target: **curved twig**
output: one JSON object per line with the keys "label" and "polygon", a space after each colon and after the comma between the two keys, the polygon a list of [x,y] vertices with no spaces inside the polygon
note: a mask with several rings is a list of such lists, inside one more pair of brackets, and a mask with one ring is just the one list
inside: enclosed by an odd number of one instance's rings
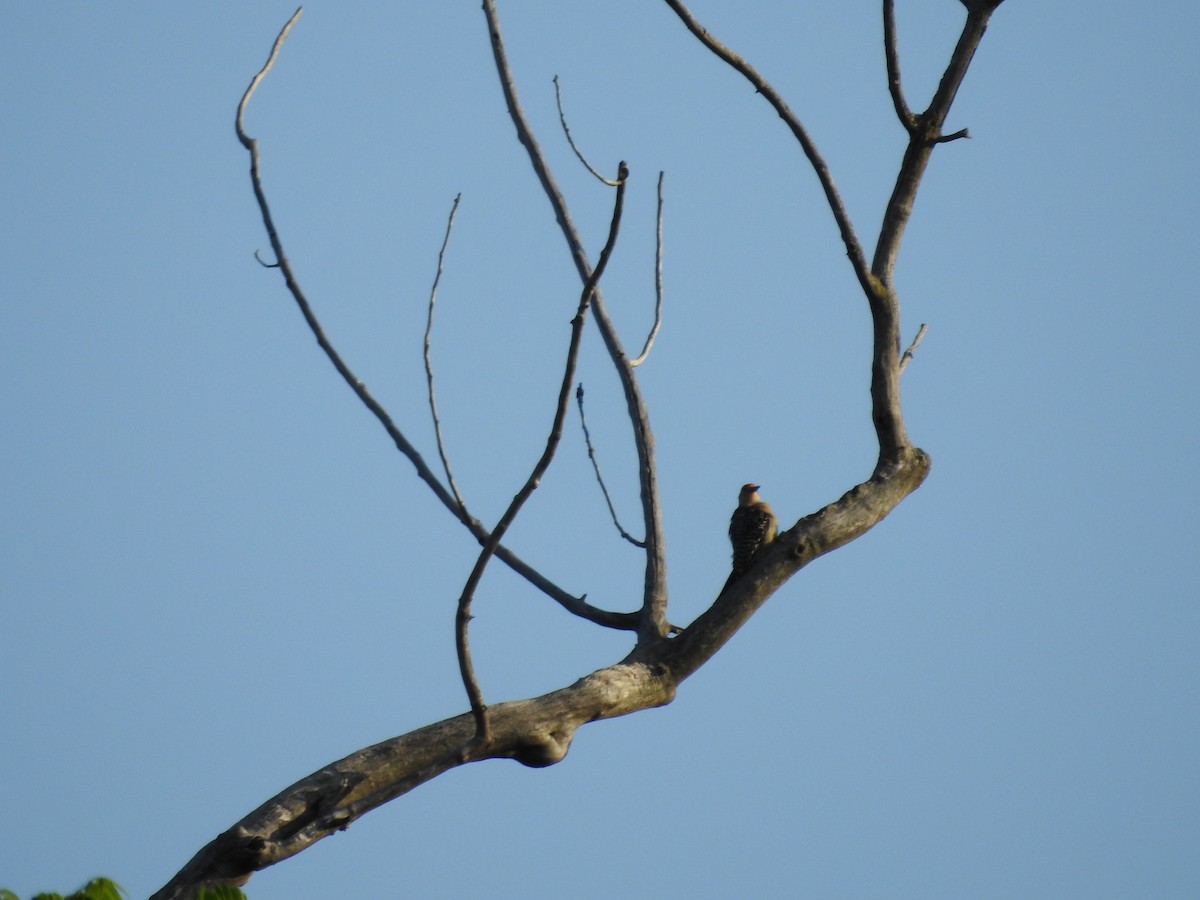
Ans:
{"label": "curved twig", "polygon": [[968,14],[951,57],[928,108],[917,117],[918,127],[911,135],[895,186],[886,208],[872,263],[872,273],[886,286],[890,287],[902,237],[912,212],[915,197],[934,146],[938,143],[969,136],[965,129],[948,136],[941,135],[942,126],[986,28],[992,11],[999,5],[1000,0],[985,0],[981,2],[966,2]]}
{"label": "curved twig", "polygon": [[260,252],[257,248],[253,254],[256,261],[264,268],[279,268],[279,263],[268,263],[261,258]]}
{"label": "curved twig", "polygon": [[614,187],[618,184],[606,178],[592,166],[575,143],[573,139],[564,113],[558,76],[556,74],[552,80],[554,85],[556,101],[561,125],[565,136],[572,150],[583,165],[593,176],[606,185]]}
{"label": "curved twig", "polygon": [[[296,11],[277,36],[266,64],[253,78],[238,106],[235,125],[238,138],[251,156],[250,174],[253,188],[263,222],[276,258],[274,266],[282,272],[287,287],[321,349],[358,398],[377,419],[400,452],[412,463],[419,477],[433,492],[438,499],[470,532],[482,546],[490,538],[487,529],[463,507],[441,483],[421,455],[402,433],[386,411],[347,365],[327,338],[293,271],[275,227],[261,181],[258,142],[246,134],[243,127],[244,111],[254,91],[273,64],[286,36],[302,12],[302,8]],[[546,578],[503,545],[494,550],[498,558],[569,612],[596,624],[615,629],[634,631],[640,628],[641,614],[612,612],[588,604],[584,598],[574,596]]]}
{"label": "curved twig", "polygon": [[663,190],[664,172],[660,171],[657,186],[656,247],[655,268],[655,290],[656,296],[655,317],[653,325],[640,354],[629,362],[630,367],[636,367],[645,362],[661,327],[663,299],[663,269],[662,265],[663,253]]}
{"label": "curved twig", "polygon": [[499,543],[551,464],[560,442],[587,312],[596,288],[612,254],[619,231],[629,170],[623,160],[619,165],[616,193],[608,237],[596,267],[584,284],[576,313],[571,323],[571,334],[565,369],[557,401],[552,427],[544,450],[529,476],[491,532],[468,578],[458,602],[456,621],[456,644],[461,674],[476,724],[476,732],[472,745],[464,750],[464,757],[479,750],[486,749],[492,740],[487,711],[474,671],[469,649],[468,634],[472,598],[485,570]]}
{"label": "curved twig", "polygon": [[249,101],[259,84],[272,67],[289,32],[302,13],[303,6],[297,8],[278,34],[273,44],[267,60],[262,67],[252,78],[238,106],[235,121],[235,129],[241,144],[253,153],[256,147],[256,141],[247,136],[243,128],[244,111]]}
{"label": "curved twig", "polygon": [[911,135],[917,127],[916,118],[910,110],[904,97],[901,80],[894,9],[894,0],[883,0],[884,44],[889,90],[897,116],[904,127]]}
{"label": "curved twig", "polygon": [[913,340],[901,356],[898,367],[901,374],[913,358],[916,350],[926,335],[928,328],[927,324],[922,323],[919,328]]}
{"label": "curved twig", "polygon": [[[651,642],[666,634],[670,627],[666,618],[667,591],[665,547],[652,432],[648,412],[641,391],[604,303],[602,292],[597,287],[592,302],[594,318],[621,382],[634,435],[646,537],[646,562],[642,608],[639,613],[638,644]],[[525,148],[535,173],[554,211],[580,277],[586,282],[592,273],[587,255],[566,203],[548,166],[521,107],[502,38],[494,0],[483,0],[498,77],[520,142]]]}
{"label": "curved twig", "polygon": [[460,193],[455,196],[448,218],[444,236],[438,255],[437,267],[429,298],[426,328],[424,336],[423,353],[427,381],[429,405],[434,429],[436,444],[450,490],[460,509],[465,508],[465,504],[455,482],[444,444],[434,390],[434,377],[431,360],[431,337],[437,291],[443,271],[444,258],[461,198]]}
{"label": "curved twig", "polygon": [[[789,126],[807,156],[825,190],[827,201],[839,226],[847,252],[870,307],[874,334],[871,383],[872,417],[879,445],[878,467],[891,466],[911,446],[904,426],[899,389],[899,307],[893,283],[894,266],[903,232],[911,214],[913,202],[934,145],[942,140],[941,128],[992,12],[1003,0],[975,0],[968,4],[968,15],[962,33],[929,108],[915,119],[894,189],[886,209],[875,252],[869,269],[827,166],[806,131],[773,87],[747,62],[716,39],[698,23],[680,0],[665,0],[690,31],[715,54],[745,76],[768,101]],[[898,62],[889,58],[889,73],[894,66],[898,85]],[[885,2],[885,19],[891,6]]]}
{"label": "curved twig", "polygon": [[968,129],[964,128],[947,135],[942,135],[932,138],[932,143],[947,143],[961,139],[970,139],[971,137]]}
{"label": "curved twig", "polygon": [[613,522],[621,537],[637,547],[645,549],[645,542],[636,539],[624,529],[620,522],[600,470],[594,449],[590,439],[590,432],[587,425],[584,407],[584,389],[581,381],[577,387],[575,394],[582,429],[589,458],[592,463],[595,475],[600,487]]}
{"label": "curved twig", "polygon": [[877,271],[868,269],[863,252],[827,165],[806,130],[775,89],[750,64],[719,41],[700,25],[680,0],[665,0],[688,28],[710,50],[744,76],[768,101],[788,126],[801,146],[824,190],[827,202],[837,223],[851,263],[870,308],[873,325],[873,346],[871,382],[872,416],[879,448],[877,467],[890,466],[910,445],[905,429],[900,402],[898,364],[899,346],[899,308],[891,282],[880,278]]}
{"label": "curved twig", "polygon": [[718,40],[700,24],[680,0],[665,0],[692,34],[713,53],[745,77],[772,106],[794,135],[818,178],[836,222],[849,259],[864,292],[873,297],[879,294],[879,287],[868,268],[864,252],[828,166],[806,129],[773,86],[745,59]]}

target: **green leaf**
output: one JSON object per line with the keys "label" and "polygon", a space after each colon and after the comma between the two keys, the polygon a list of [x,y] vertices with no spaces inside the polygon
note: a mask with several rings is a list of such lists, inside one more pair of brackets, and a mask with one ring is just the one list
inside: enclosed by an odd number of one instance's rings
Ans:
{"label": "green leaf", "polygon": [[196,900],[247,900],[245,893],[236,887],[225,885],[209,887],[201,888],[197,895]]}
{"label": "green leaf", "polygon": [[85,886],[71,896],[68,900],[121,900],[125,892],[116,883],[109,879],[101,877],[97,877],[88,882]]}

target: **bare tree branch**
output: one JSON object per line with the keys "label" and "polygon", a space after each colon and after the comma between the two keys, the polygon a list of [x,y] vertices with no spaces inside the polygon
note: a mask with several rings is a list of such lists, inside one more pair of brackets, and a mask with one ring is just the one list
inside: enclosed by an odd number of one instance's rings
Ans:
{"label": "bare tree branch", "polygon": [[492,738],[486,706],[471,661],[468,639],[471,601],[482,576],[500,541],[549,468],[560,442],[588,309],[599,281],[615,247],[620,227],[628,169],[623,160],[619,165],[615,199],[608,237],[596,267],[585,282],[576,313],[572,321],[569,347],[551,430],[544,450],[528,478],[493,529],[472,570],[458,602],[456,621],[456,643],[461,675],[476,723],[476,731],[472,746],[464,750],[464,756],[486,750]]}
{"label": "bare tree branch", "polygon": [[592,463],[595,475],[600,487],[613,522],[621,537],[637,547],[644,549],[645,543],[636,539],[624,529],[620,522],[608,491],[602,476],[591,440],[584,410],[584,389],[581,382],[577,387],[575,395],[580,415],[581,425],[589,458]]}
{"label": "bare tree branch", "polygon": [[628,364],[632,367],[636,367],[645,362],[661,327],[662,317],[663,293],[662,265],[663,253],[663,191],[664,173],[660,170],[657,188],[656,245],[655,272],[655,282],[656,302],[654,323],[648,335],[641,353]]}
{"label": "bare tree branch", "polygon": [[961,139],[969,139],[971,136],[968,130],[965,128],[947,135],[941,135],[932,139],[932,142],[936,144],[941,143],[947,143]]}
{"label": "bare tree branch", "polygon": [[572,150],[583,165],[593,176],[606,185],[615,187],[617,182],[607,179],[591,165],[573,140],[565,115],[562,103],[559,79],[556,74],[552,80],[554,85],[556,101],[561,125],[565,136]]}
{"label": "bare tree branch", "polygon": [[[654,441],[647,410],[641,391],[604,303],[602,291],[596,289],[592,302],[595,320],[621,382],[634,435],[646,538],[646,564],[642,607],[639,613],[638,638],[640,643],[650,642],[666,634],[669,628],[666,618],[667,589],[665,545],[654,455]],[[535,173],[550,202],[581,279],[586,282],[592,272],[587,256],[564,199],[548,166],[521,107],[502,38],[494,0],[484,0],[483,9],[487,19],[495,63],[504,96],[520,142],[525,147]]]}
{"label": "bare tree branch", "polygon": [[438,452],[441,459],[449,488],[460,509],[465,509],[465,505],[455,482],[444,444],[435,396],[434,377],[431,360],[431,337],[437,291],[443,271],[444,258],[461,198],[460,192],[455,198],[448,218],[444,236],[438,255],[437,267],[429,298],[426,327],[423,346],[424,363],[426,372],[429,404]]}
{"label": "bare tree branch", "polygon": [[[985,30],[991,13],[1001,0],[970,4],[962,32],[929,107],[916,117],[917,127],[911,131],[894,188],[886,207],[871,267],[872,273],[881,291],[868,295],[874,324],[875,346],[871,385],[873,419],[879,439],[881,463],[896,456],[909,446],[900,406],[900,318],[894,283],[894,269],[902,237],[911,215],[916,195],[934,147],[942,138],[941,128]],[[966,130],[955,136],[966,136]]]}
{"label": "bare tree branch", "polygon": [[675,638],[641,644],[627,660],[598,670],[569,686],[535,698],[502,703],[489,708],[490,744],[468,758],[462,751],[472,741],[477,725],[468,712],[358,751],[315,772],[280,792],[201,849],[151,900],[187,900],[202,885],[243,883],[250,874],[297,854],[319,840],[348,827],[361,816],[464,762],[485,759],[513,759],[532,768],[552,765],[564,759],[580,725],[668,704],[674,699],[678,686],[715,654],[785,581],[813,560],[863,535],[923,482],[930,460],[912,447],[893,467],[881,470],[830,505],[802,519],[777,539],[747,573],[723,591],[711,608]]}
{"label": "bare tree branch", "polygon": [[[888,202],[872,264],[872,272],[890,291],[893,280],[895,263],[904,231],[912,212],[914,200],[934,145],[943,139],[941,128],[987,26],[991,13],[999,4],[998,0],[989,0],[983,3],[967,3],[968,13],[961,34],[929,107],[917,117],[917,127],[911,134],[893,192]],[[949,137],[968,136],[965,130]]]}
{"label": "bare tree branch", "polygon": [[[654,569],[653,557],[660,549],[656,483],[642,473],[643,512],[657,527],[648,531],[647,587],[641,612],[634,614],[603,613],[617,623],[637,618],[638,644],[626,660],[593,672],[569,686],[535,698],[498,704],[487,711],[486,747],[474,741],[475,753],[463,752],[480,733],[478,717],[467,712],[358,751],[324,767],[274,796],[200,850],[151,900],[189,900],[202,885],[243,884],[250,874],[294,855],[388,801],[471,759],[505,758],[538,768],[563,760],[580,725],[671,703],[678,686],[716,653],[780,586],[807,564],[861,536],[888,515],[927,476],[931,461],[921,449],[897,442],[885,453],[884,426],[875,418],[882,450],[873,475],[832,503],[800,520],[774,540],[741,577],[725,587],[708,610],[672,640],[647,630],[651,577],[665,574]],[[574,322],[567,366],[575,354],[589,300],[616,367],[622,376],[640,455],[653,473],[653,443],[637,386],[610,325],[601,325],[602,299],[597,285],[615,238],[617,213],[595,273],[591,270],[565,206],[519,108],[496,24],[493,0],[484,0],[500,79],[518,135],[553,206],[585,286]],[[923,325],[902,359],[898,359],[898,310],[890,279],[895,246],[882,255],[878,247],[874,271],[881,291],[869,291],[874,333],[872,369],[873,416],[878,417],[880,399],[894,403],[899,428],[899,391],[878,381],[888,374],[896,378],[925,333]],[[910,142],[892,202],[901,196],[900,181],[920,178],[924,163],[914,156],[914,143],[929,150],[940,135],[938,129],[990,13],[1001,0],[964,0],[969,20],[931,110],[920,118],[925,137]],[[257,146],[242,130],[242,112],[251,93],[272,63],[291,21],[279,36],[266,66],[252,82],[237,111],[238,137],[251,153],[252,180],[279,265],[311,327],[315,325],[276,236],[259,182]],[[488,551],[501,555],[501,534],[474,523],[472,531]],[[900,239],[886,215],[879,246]],[[569,378],[560,394],[555,426],[560,433]],[[426,467],[422,476],[453,502]],[[334,354],[335,365],[352,386],[357,385]],[[395,441],[398,434],[385,415],[381,418]],[[327,345],[318,326],[313,329],[324,349]],[[905,188],[910,206],[916,185]],[[900,231],[911,209],[901,210]],[[409,456],[422,472],[420,457]],[[627,176],[622,164],[621,191]]]}
{"label": "bare tree branch", "polygon": [[717,39],[699,23],[681,0],[666,0],[667,4],[699,41],[718,57],[744,76],[771,105],[792,132],[816,173],[836,222],[853,269],[863,289],[869,296],[875,294],[878,288],[868,268],[863,250],[829,168],[806,129],[772,85],[748,62]]}
{"label": "bare tree branch", "polygon": [[910,445],[905,431],[900,403],[898,361],[899,347],[899,307],[890,284],[883,282],[867,268],[863,252],[826,163],[802,124],[775,89],[750,64],[719,41],[700,25],[679,0],[665,0],[698,39],[716,55],[743,75],[768,100],[796,137],[824,189],[827,201],[837,223],[850,260],[871,310],[874,348],[871,379],[872,417],[879,445],[878,467],[893,464]]}
{"label": "bare tree branch", "polygon": [[[151,900],[190,900],[201,886],[244,883],[252,873],[292,857],[318,841],[348,827],[361,816],[466,761],[460,751],[471,739],[476,727],[470,714],[462,714],[357,751],[324,767],[280,792],[202,848]],[[578,726],[666,704],[675,696],[670,681],[644,663],[622,663],[595,672],[567,687],[533,699],[501,703],[489,709],[493,740],[482,758],[512,759],[532,768],[550,766],[565,758]]]}
{"label": "bare tree branch", "polygon": [[894,0],[883,0],[884,42],[889,90],[898,118],[906,130],[911,134],[916,128],[916,119],[909,108],[903,94],[900,71],[894,10]]}
{"label": "bare tree branch", "polygon": [[894,264],[903,232],[911,213],[912,205],[932,149],[942,135],[940,129],[993,10],[1002,0],[986,0],[968,4],[968,16],[961,36],[929,109],[916,117],[894,190],[886,210],[873,260],[869,270],[827,166],[804,128],[775,90],[752,66],[706,31],[679,0],[665,0],[694,35],[715,54],[737,70],[762,93],[788,125],[817,173],[871,310],[874,338],[871,385],[872,415],[879,444],[878,467],[892,466],[910,446],[904,424],[900,401],[899,368],[899,307],[893,283]]}
{"label": "bare tree branch", "polygon": [[919,346],[927,332],[928,328],[927,324],[922,323],[919,328],[913,340],[901,356],[898,367],[901,374],[913,358],[916,350]]}
{"label": "bare tree branch", "polygon": [[[246,134],[243,125],[244,112],[252,95],[273,64],[286,36],[302,12],[301,7],[291,17],[277,36],[266,64],[252,79],[238,106],[235,124],[238,139],[250,153],[252,185],[277,262],[272,266],[282,271],[286,285],[318,343],[338,372],[362,402],[381,424],[399,451],[409,459],[420,478],[483,546],[489,539],[488,531],[441,483],[420,454],[398,428],[388,413],[350,369],[327,338],[293,271],[275,227],[261,181],[258,142]],[[619,613],[600,609],[571,594],[547,579],[504,546],[498,546],[495,552],[499,559],[572,614],[605,627],[632,631],[640,628],[640,613]]]}

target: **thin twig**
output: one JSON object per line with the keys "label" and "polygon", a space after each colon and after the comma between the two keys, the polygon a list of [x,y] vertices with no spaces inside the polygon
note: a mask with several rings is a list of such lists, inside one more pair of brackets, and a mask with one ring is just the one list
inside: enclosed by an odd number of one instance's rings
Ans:
{"label": "thin twig", "polygon": [[[413,464],[419,478],[432,490],[439,500],[470,532],[482,546],[489,540],[489,533],[482,523],[470,514],[441,483],[421,455],[402,433],[387,412],[350,369],[327,338],[293,271],[275,227],[261,181],[258,142],[246,134],[243,127],[244,111],[251,96],[273,63],[285,38],[303,10],[298,8],[278,35],[266,64],[254,77],[238,105],[235,126],[239,141],[248,149],[251,159],[250,174],[256,199],[276,260],[273,266],[281,271],[287,287],[321,349],[358,398],[377,419],[400,452]],[[592,606],[581,597],[576,597],[550,581],[504,546],[497,546],[495,554],[508,566],[571,613],[605,627],[636,632],[640,628],[641,614],[613,612]]]}
{"label": "thin twig", "polygon": [[680,0],[666,0],[668,5],[699,41],[717,56],[745,77],[772,106],[794,135],[818,178],[836,222],[849,259],[862,288],[869,298],[878,298],[881,292],[877,283],[869,268],[849,215],[826,162],[806,129],[773,86],[745,59],[718,40],[702,26]]}
{"label": "thin twig", "polygon": [[902,373],[913,358],[916,350],[919,346],[928,330],[928,325],[922,322],[913,340],[901,356],[898,367],[900,373]]}
{"label": "thin twig", "polygon": [[[623,388],[637,452],[640,493],[646,537],[646,559],[642,607],[639,613],[638,646],[651,643],[666,635],[670,627],[666,617],[667,593],[667,568],[653,435],[645,402],[614,325],[606,310],[602,292],[597,287],[592,302],[594,318]],[[483,0],[498,76],[519,141],[525,147],[532,167],[551,205],[581,280],[589,281],[591,270],[587,255],[566,203],[521,107],[502,38],[494,0]]]}
{"label": "thin twig", "polygon": [[247,149],[253,152],[256,142],[247,136],[243,127],[244,111],[251,97],[262,80],[272,67],[286,37],[302,13],[302,6],[297,9],[285,24],[275,39],[267,60],[261,69],[254,75],[243,96],[238,106],[235,121],[235,128],[240,141]]}
{"label": "thin twig", "polygon": [[475,676],[469,648],[468,633],[473,595],[500,541],[550,466],[560,442],[588,309],[599,281],[614,249],[619,230],[628,175],[627,165],[622,161],[619,165],[615,202],[608,237],[596,267],[584,284],[577,310],[571,324],[571,334],[563,378],[560,388],[551,430],[544,450],[525,483],[514,497],[485,544],[459,598],[456,619],[456,645],[460,671],[476,724],[476,733],[471,745],[464,749],[464,757],[485,749],[491,742],[490,723],[480,687]]}
{"label": "thin twig", "polygon": [[609,493],[602,476],[591,440],[584,410],[584,389],[581,381],[577,387],[575,395],[580,416],[580,420],[588,454],[593,466],[595,475],[601,489],[613,522],[621,537],[635,546],[645,549],[645,542],[636,539],[624,529],[620,523]]}
{"label": "thin twig", "polygon": [[932,139],[932,143],[946,143],[961,139],[971,139],[968,129],[964,128],[950,134],[938,136]]}
{"label": "thin twig", "polygon": [[564,112],[562,102],[558,76],[556,75],[552,78],[555,90],[556,102],[562,128],[570,146],[579,160],[591,174],[606,185],[615,187],[617,183],[607,179],[590,164],[573,140]]}
{"label": "thin twig", "polygon": [[630,367],[637,367],[645,361],[660,329],[662,320],[663,290],[663,269],[662,265],[663,253],[663,190],[664,172],[660,171],[657,188],[656,250],[655,265],[655,282],[656,302],[654,323],[640,354],[629,362]]}
{"label": "thin twig", "polygon": [[439,251],[436,272],[430,293],[423,348],[428,390],[428,398],[438,452],[443,466],[449,488],[460,508],[465,508],[465,504],[455,482],[444,444],[440,421],[435,398],[434,377],[431,361],[431,337],[437,291],[443,271],[444,258],[461,198],[461,192],[455,198],[449,215],[443,240]]}
{"label": "thin twig", "polygon": [[897,116],[906,130],[911,134],[917,128],[917,121],[907,104],[903,93],[900,70],[894,9],[894,0],[883,0],[884,42],[889,89]]}

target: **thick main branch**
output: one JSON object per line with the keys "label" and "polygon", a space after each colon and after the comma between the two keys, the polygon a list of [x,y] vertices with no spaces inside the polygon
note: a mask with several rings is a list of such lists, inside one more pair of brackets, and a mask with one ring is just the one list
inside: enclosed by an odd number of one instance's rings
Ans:
{"label": "thick main branch", "polygon": [[[677,638],[659,638],[640,646],[627,660],[594,672],[570,686],[536,698],[498,704],[489,708],[490,741],[473,760],[511,759],[536,768],[563,760],[580,725],[668,704],[682,682],[710,659],[775,591],[803,566],[867,532],[923,481],[928,469],[928,457],[913,448],[898,461],[818,512],[804,518],[775,540],[768,552]],[[253,872],[287,859],[327,836],[348,827],[357,818],[466,761],[461,751],[477,732],[472,714],[465,713],[358,751],[324,767],[279,793],[209,843],[151,900],[186,900],[201,885],[240,883]]]}

